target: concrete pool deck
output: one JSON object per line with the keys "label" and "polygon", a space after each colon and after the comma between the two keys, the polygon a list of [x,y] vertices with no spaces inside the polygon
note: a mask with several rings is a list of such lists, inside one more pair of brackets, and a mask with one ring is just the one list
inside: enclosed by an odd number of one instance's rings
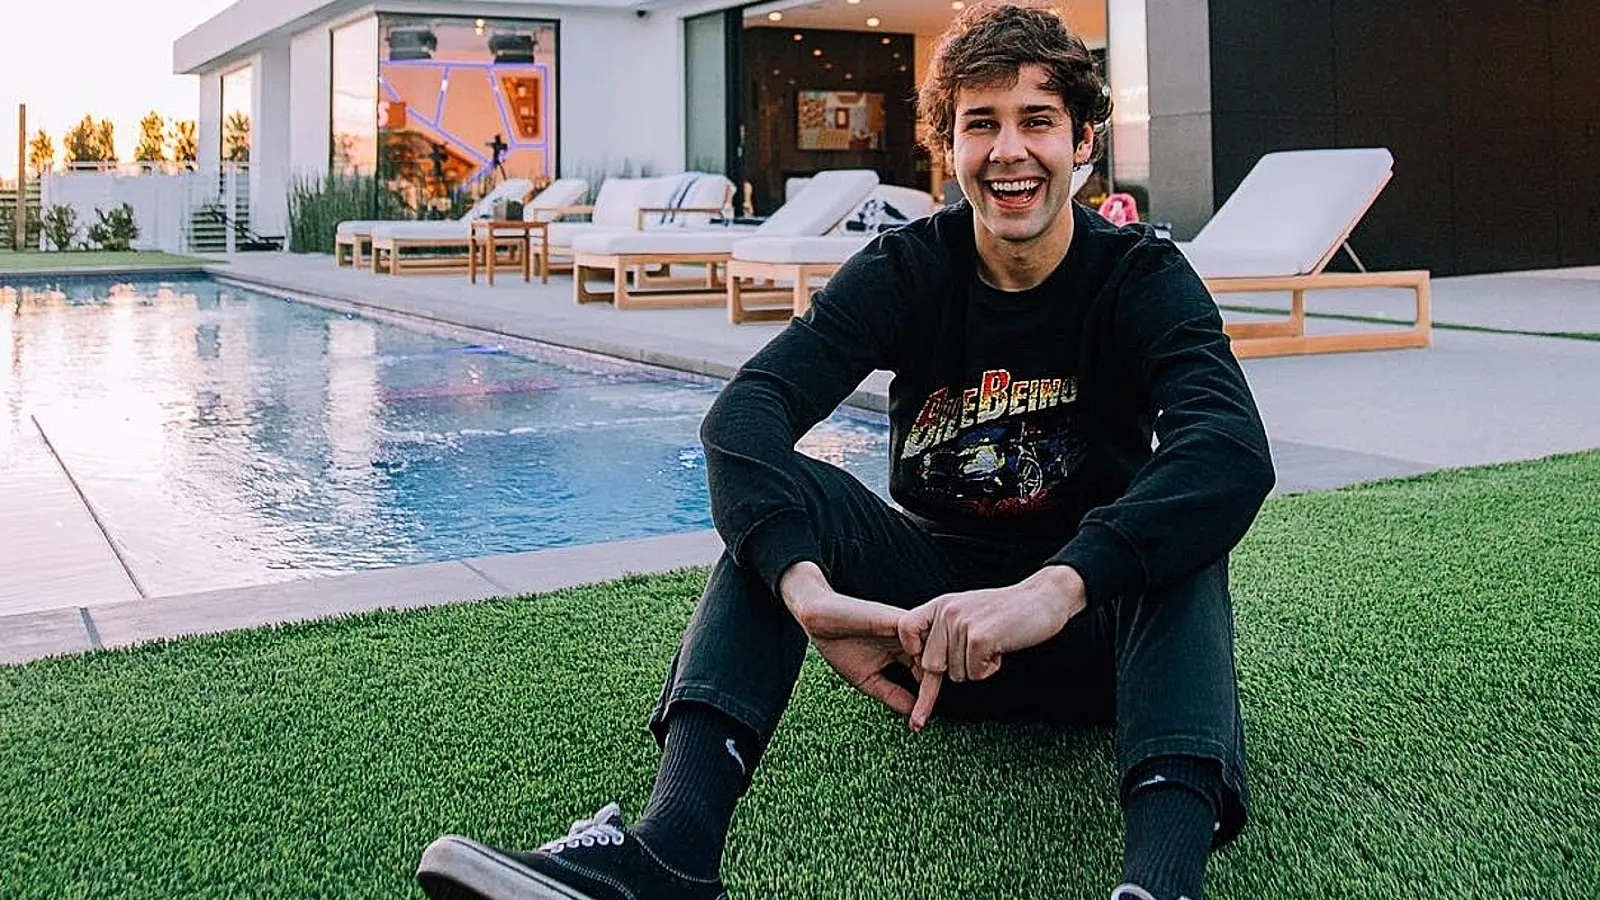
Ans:
{"label": "concrete pool deck", "polygon": [[[1434,281],[1435,343],[1427,350],[1251,360],[1244,364],[1272,439],[1281,493],[1317,490],[1446,468],[1525,459],[1600,446],[1600,342],[1539,335],[1600,332],[1600,268],[1441,279]],[[712,562],[721,548],[715,532],[703,531],[665,537],[379,570],[216,591],[146,598],[116,557],[66,477],[43,479],[26,501],[0,506],[0,528],[11,576],[0,586],[0,665],[164,638],[389,608],[407,608],[509,596]],[[322,302],[351,305],[379,319],[458,327],[570,347],[712,376],[727,376],[779,330],[778,324],[729,326],[721,309],[618,311],[607,304],[574,305],[570,277],[556,275],[549,285],[524,284],[515,273],[491,286],[451,275],[396,278],[337,268],[329,257],[239,253],[213,271],[220,279]],[[1376,320],[1400,319],[1407,304],[1401,291],[1352,291],[1341,297],[1312,295],[1311,310]],[[863,407],[883,409],[888,378],[875,372],[852,400]],[[1230,305],[1273,307],[1280,298],[1229,296]],[[1374,323],[1323,320],[1316,328],[1368,328]]]}

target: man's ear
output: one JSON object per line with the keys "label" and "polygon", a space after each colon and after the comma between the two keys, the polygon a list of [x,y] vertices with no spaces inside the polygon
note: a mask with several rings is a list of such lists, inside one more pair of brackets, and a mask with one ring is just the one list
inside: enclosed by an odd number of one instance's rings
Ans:
{"label": "man's ear", "polygon": [[1075,149],[1075,165],[1086,165],[1093,156],[1094,146],[1094,127],[1086,124],[1081,130]]}

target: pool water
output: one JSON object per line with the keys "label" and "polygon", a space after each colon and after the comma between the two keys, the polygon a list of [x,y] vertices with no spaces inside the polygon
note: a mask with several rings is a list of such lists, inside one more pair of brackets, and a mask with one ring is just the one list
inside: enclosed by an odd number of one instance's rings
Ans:
{"label": "pool water", "polygon": [[[41,430],[151,595],[161,595],[357,570],[657,535],[711,527],[699,426],[719,383],[570,351],[426,333],[202,279],[141,283],[77,279],[52,284],[0,285],[0,335],[11,356],[0,377],[0,454],[44,453]],[[800,449],[846,468],[882,494],[887,486],[887,433],[880,416],[843,411],[813,429]]]}

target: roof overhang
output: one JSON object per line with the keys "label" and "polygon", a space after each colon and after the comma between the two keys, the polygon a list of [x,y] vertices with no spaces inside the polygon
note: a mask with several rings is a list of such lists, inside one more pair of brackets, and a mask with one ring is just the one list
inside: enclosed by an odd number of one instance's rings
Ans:
{"label": "roof overhang", "polygon": [[[173,45],[173,71],[177,74],[196,74],[221,68],[250,55],[264,45],[289,39],[292,35],[322,23],[331,23],[364,11],[386,11],[390,5],[395,11],[490,16],[501,14],[522,16],[557,15],[564,9],[635,9],[654,10],[701,4],[686,3],[682,0],[542,0],[533,4],[524,0],[443,0],[435,4],[365,0],[240,0],[177,39]],[[737,0],[723,0],[723,5],[736,5]],[[498,7],[508,8],[497,14]]]}

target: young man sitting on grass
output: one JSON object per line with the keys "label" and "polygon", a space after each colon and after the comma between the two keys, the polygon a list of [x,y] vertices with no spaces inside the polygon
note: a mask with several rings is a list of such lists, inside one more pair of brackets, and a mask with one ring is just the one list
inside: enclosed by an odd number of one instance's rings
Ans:
{"label": "young man sitting on grass", "polygon": [[[1007,3],[969,8],[943,37],[919,100],[937,152],[950,159],[967,201],[882,236],[842,267],[810,308],[753,357],[722,392],[702,425],[713,513],[727,550],[712,572],[649,724],[664,754],[647,810],[630,826],[613,804],[534,852],[500,851],[452,835],[431,844],[416,876],[433,898],[587,898],[598,900],[714,900],[725,895],[719,868],[731,817],[789,701],[809,642],[842,677],[922,730],[932,714],[1114,726],[1126,829],[1125,862],[1114,900],[1199,900],[1208,853],[1239,834],[1248,807],[1226,562],[1275,481],[1260,417],[1208,292],[1175,246],[1140,227],[1115,228],[1070,200],[1072,169],[1089,161],[1111,104],[1090,53],[1051,8]],[[889,369],[893,508],[845,472],[796,452],[795,443],[876,369]]]}

